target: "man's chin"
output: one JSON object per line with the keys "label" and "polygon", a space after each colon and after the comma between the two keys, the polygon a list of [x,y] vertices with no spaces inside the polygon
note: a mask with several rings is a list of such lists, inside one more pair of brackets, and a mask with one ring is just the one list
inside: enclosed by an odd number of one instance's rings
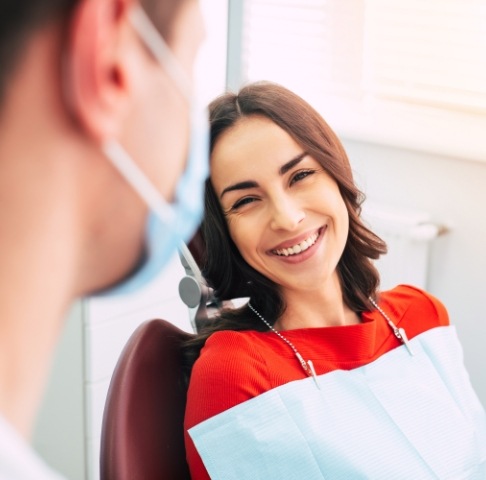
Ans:
{"label": "man's chin", "polygon": [[139,257],[137,261],[125,274],[102,286],[94,289],[87,293],[87,296],[101,296],[106,295],[110,291],[118,288],[125,283],[129,282],[139,271],[145,265],[147,257],[145,249]]}

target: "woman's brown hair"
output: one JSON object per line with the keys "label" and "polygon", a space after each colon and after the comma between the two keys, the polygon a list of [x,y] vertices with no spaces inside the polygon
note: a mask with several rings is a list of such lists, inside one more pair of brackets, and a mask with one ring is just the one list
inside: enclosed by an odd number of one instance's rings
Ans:
{"label": "woman's brown hair", "polygon": [[[264,116],[286,131],[309,155],[320,163],[325,171],[336,181],[349,215],[349,233],[345,248],[337,267],[345,304],[357,314],[373,309],[368,297],[375,297],[379,283],[379,275],[371,260],[387,252],[385,243],[365,226],[360,217],[364,196],[355,185],[349,161],[341,142],[316,110],[300,97],[283,87],[272,83],[263,82],[247,85],[238,94],[227,93],[215,99],[210,105],[211,152],[222,134],[236,125],[243,117]],[[223,212],[210,180],[207,179],[205,194],[205,213],[201,229],[205,245],[203,275],[219,300],[226,300],[234,298],[249,297],[253,306],[273,325],[286,308],[278,286],[248,265],[242,257],[231,239]],[[266,330],[265,325],[245,306],[238,309],[224,309],[187,345],[188,361],[191,365],[210,334],[221,330]]]}

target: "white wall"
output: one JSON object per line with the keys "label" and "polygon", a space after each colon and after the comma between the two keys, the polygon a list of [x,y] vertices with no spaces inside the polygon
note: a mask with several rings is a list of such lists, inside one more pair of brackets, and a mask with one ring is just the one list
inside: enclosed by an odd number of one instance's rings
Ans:
{"label": "white wall", "polygon": [[62,336],[57,348],[49,381],[40,411],[37,417],[33,440],[33,446],[54,469],[62,473],[71,480],[82,480],[86,478],[84,420],[83,416],[84,408],[83,384],[82,319],[82,307],[80,301],[73,306],[67,319]]}
{"label": "white wall", "polygon": [[486,310],[483,305],[486,298],[486,251],[486,216],[484,211],[486,203],[486,163],[474,162],[455,158],[451,158],[349,140],[343,140],[354,170],[356,182],[367,195],[371,199],[397,206],[417,208],[431,213],[433,220],[450,225],[450,233],[435,240],[432,248],[428,284],[428,290],[442,301],[448,309],[451,321],[457,328],[465,353],[465,362],[475,388],[483,404],[486,405],[486,377],[483,370],[486,363]]}

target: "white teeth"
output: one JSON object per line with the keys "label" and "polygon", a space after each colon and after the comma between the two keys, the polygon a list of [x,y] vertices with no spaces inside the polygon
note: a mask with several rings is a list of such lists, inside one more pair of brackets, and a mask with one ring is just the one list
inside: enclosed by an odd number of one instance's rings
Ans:
{"label": "white teeth", "polygon": [[306,250],[315,243],[320,234],[314,233],[313,235],[299,243],[291,247],[282,249],[274,250],[273,253],[282,256],[288,256],[298,254]]}

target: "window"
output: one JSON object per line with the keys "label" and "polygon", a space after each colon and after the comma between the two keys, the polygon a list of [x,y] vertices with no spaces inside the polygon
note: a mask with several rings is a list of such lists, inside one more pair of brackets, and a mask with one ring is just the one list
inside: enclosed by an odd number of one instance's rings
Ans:
{"label": "window", "polygon": [[388,144],[466,158],[486,161],[486,35],[486,0],[245,0],[239,20],[241,31],[240,55],[241,65],[239,83],[265,79],[283,84],[301,95],[317,108],[342,137]]}
{"label": "window", "polygon": [[199,53],[195,67],[195,76],[197,80],[196,84],[198,88],[196,93],[199,101],[203,104],[207,104],[214,98],[224,92],[225,87],[226,73],[228,14],[228,0],[199,0],[200,7],[205,22],[206,36]]}

